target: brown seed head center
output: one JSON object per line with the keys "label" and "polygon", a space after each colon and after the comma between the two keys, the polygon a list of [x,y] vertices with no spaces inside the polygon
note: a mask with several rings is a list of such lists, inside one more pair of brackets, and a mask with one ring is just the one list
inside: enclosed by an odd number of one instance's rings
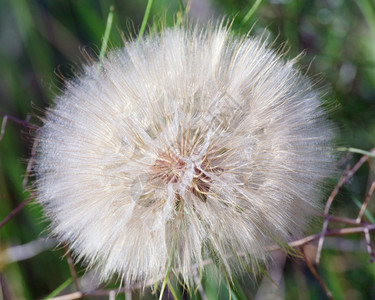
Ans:
{"label": "brown seed head center", "polygon": [[[155,177],[159,178],[166,184],[177,183],[181,182],[182,178],[187,170],[186,169],[186,162],[182,158],[175,154],[171,152],[160,152],[158,156],[153,167]],[[208,175],[197,167],[193,167],[194,173],[193,178],[189,191],[191,192],[201,200],[205,202],[207,198],[207,195],[210,190],[210,184],[212,180]],[[206,162],[202,164],[203,167],[208,163]]]}
{"label": "brown seed head center", "polygon": [[180,158],[175,154],[171,152],[165,153],[167,152],[161,152],[158,156],[153,167],[156,177],[162,179],[166,184],[179,182],[180,179],[183,174],[186,163]]}

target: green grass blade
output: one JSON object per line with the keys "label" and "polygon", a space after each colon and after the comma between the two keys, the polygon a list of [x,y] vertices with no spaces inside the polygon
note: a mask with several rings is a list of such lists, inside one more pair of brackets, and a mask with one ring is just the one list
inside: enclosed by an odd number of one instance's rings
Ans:
{"label": "green grass blade", "polygon": [[256,0],[255,2],[245,16],[242,20],[242,25],[247,23],[254,14],[260,5],[262,1],[263,0]]}
{"label": "green grass blade", "polygon": [[366,155],[372,158],[375,158],[375,154],[368,151],[362,150],[362,149],[347,147],[341,147],[337,148],[338,151],[347,152],[356,153]]}
{"label": "green grass blade", "polygon": [[67,287],[73,282],[73,278],[69,278],[65,281],[53,291],[46,297],[43,299],[45,300],[49,299],[58,295],[59,294]]}
{"label": "green grass blade", "polygon": [[358,0],[356,3],[360,8],[373,34],[375,35],[375,3],[369,0]]}
{"label": "green grass blade", "polygon": [[173,259],[174,261],[173,257],[172,257],[169,267],[163,282],[159,298],[159,300],[161,300],[163,296],[166,285],[169,280],[169,275],[173,266]]}
{"label": "green grass blade", "polygon": [[174,299],[176,300],[180,299],[179,298],[169,279],[168,278],[167,283],[168,287],[173,296]]}
{"label": "green grass blade", "polygon": [[105,55],[107,48],[109,38],[112,26],[114,14],[114,7],[115,6],[111,5],[110,10],[108,14],[105,32],[104,35],[100,52],[99,61],[100,62],[101,62]]}
{"label": "green grass blade", "polygon": [[[371,223],[375,224],[375,218],[368,209],[366,209],[364,214],[368,219]],[[355,196],[353,195],[352,199],[353,201],[360,210],[362,206],[362,204],[359,199]]]}
{"label": "green grass blade", "polygon": [[148,0],[147,6],[146,9],[143,20],[142,21],[141,27],[138,36],[138,41],[141,40],[144,34],[145,30],[149,17],[150,14],[153,1],[154,0]]}
{"label": "green grass blade", "polygon": [[171,267],[170,267],[167,272],[163,282],[159,298],[159,300],[161,300],[163,296],[166,285],[168,281],[168,278],[170,273]]}

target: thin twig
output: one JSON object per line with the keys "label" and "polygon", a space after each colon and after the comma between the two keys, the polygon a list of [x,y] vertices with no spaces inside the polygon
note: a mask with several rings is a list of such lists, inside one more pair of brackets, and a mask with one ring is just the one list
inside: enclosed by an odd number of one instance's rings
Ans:
{"label": "thin twig", "polygon": [[125,291],[125,299],[128,300],[132,300],[132,292],[130,291]]}
{"label": "thin twig", "polygon": [[[375,229],[375,224],[368,224],[370,225],[365,225],[358,227],[352,227],[335,230],[328,230],[325,235],[326,236],[330,237],[331,236],[341,236],[353,234],[358,233],[362,233],[366,230],[370,231],[374,231]],[[289,246],[295,248],[299,247],[312,242],[312,241],[317,240],[322,237],[322,233],[319,234],[311,235],[295,241],[288,243]],[[277,244],[267,248],[268,251],[273,251],[280,250],[280,248]]]}
{"label": "thin twig", "polygon": [[3,117],[2,123],[0,131],[0,141],[2,140],[5,133],[5,129],[8,119],[13,121],[25,127],[27,127],[31,129],[36,130],[38,127],[28,122],[28,117],[26,120],[22,120],[13,116],[9,115],[5,115],[1,113],[0,114],[4,116]]}
{"label": "thin twig", "polygon": [[81,290],[80,287],[76,270],[74,264],[73,258],[72,257],[71,252],[65,245],[64,247],[66,250],[66,257],[69,267],[73,280],[76,290],[79,291]]}
{"label": "thin twig", "polygon": [[35,138],[32,146],[30,158],[28,162],[25,174],[22,184],[23,188],[26,189],[28,182],[31,170],[35,161],[36,152],[37,146],[39,141],[38,138]]}
{"label": "thin twig", "polygon": [[309,269],[314,276],[317,280],[325,292],[328,298],[330,299],[334,299],[333,295],[327,287],[323,280],[320,276],[317,271],[314,267],[310,260],[307,256],[305,252],[305,247],[301,247],[301,251],[304,257],[304,259]]}
{"label": "thin twig", "polygon": [[367,250],[369,254],[370,258],[370,262],[374,262],[375,255],[373,249],[371,242],[370,235],[368,228],[365,228],[364,232],[365,236],[366,243],[367,245]]}
{"label": "thin twig", "polygon": [[[326,233],[328,228],[329,218],[327,218],[331,206],[333,202],[333,201],[341,188],[345,183],[349,181],[358,170],[369,158],[369,156],[365,155],[361,157],[361,158],[353,167],[353,168],[343,174],[340,179],[338,183],[333,190],[327,201],[324,212],[324,217],[325,217],[322,230],[322,233],[319,240],[315,262],[318,264],[320,259],[325,233]],[[375,148],[374,148],[369,151],[372,153],[374,152]]]}
{"label": "thin twig", "polygon": [[358,215],[357,219],[356,220],[357,223],[360,223],[365,212],[368,204],[374,192],[375,188],[375,181],[373,181],[371,185],[367,195]]}
{"label": "thin twig", "polygon": [[[51,298],[48,299],[52,300],[67,300],[80,299],[86,297],[86,295],[81,291],[77,291],[79,292],[76,292],[64,295]],[[108,295],[113,291],[111,290],[107,290],[109,291],[105,294]]]}
{"label": "thin twig", "polygon": [[[18,118],[8,115],[4,115],[0,131],[0,141],[2,140],[5,133],[5,130],[8,119],[20,124],[31,129],[36,130],[38,127],[30,123],[29,122],[30,117],[28,115],[25,120],[22,120]],[[22,185],[24,189],[25,189],[28,182],[29,175],[31,171],[33,163],[34,163],[36,151],[36,147],[39,139],[35,139],[33,145],[31,153],[31,157],[27,165],[27,167],[24,179]]]}
{"label": "thin twig", "polygon": [[115,291],[111,291],[109,294],[109,300],[115,300],[116,296],[116,292]]}
{"label": "thin twig", "polygon": [[17,214],[34,198],[31,196],[30,196],[22,202],[13,210],[8,214],[8,216],[3,219],[0,223],[0,228],[1,228],[8,222]]}
{"label": "thin twig", "polygon": [[1,295],[2,299],[10,299],[12,298],[10,294],[9,289],[7,285],[6,281],[3,275],[0,272],[0,287]]}
{"label": "thin twig", "polygon": [[357,220],[356,219],[352,219],[343,217],[339,217],[330,215],[329,214],[326,218],[330,221],[352,225],[364,225],[369,224],[371,223],[361,222],[357,222]]}
{"label": "thin twig", "polygon": [[17,262],[33,258],[43,252],[56,246],[56,242],[53,239],[39,238],[24,244],[16,245],[9,247],[5,250],[7,259],[6,264],[10,264],[14,262]]}
{"label": "thin twig", "polygon": [[0,132],[0,141],[2,140],[5,133],[5,128],[7,123],[8,117],[6,114],[3,118]]}

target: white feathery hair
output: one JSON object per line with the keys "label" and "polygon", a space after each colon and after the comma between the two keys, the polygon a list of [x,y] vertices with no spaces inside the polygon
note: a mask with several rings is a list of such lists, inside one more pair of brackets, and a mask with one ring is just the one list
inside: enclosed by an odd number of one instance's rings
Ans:
{"label": "white feathery hair", "polygon": [[75,80],[68,81],[62,94],[56,98],[55,106],[47,111],[43,127],[39,129],[39,145],[35,169],[37,198],[52,221],[51,228],[60,241],[68,244],[78,260],[98,269],[103,281],[117,274],[128,284],[163,277],[171,267],[189,281],[193,265],[202,268],[204,259],[213,258],[230,274],[246,266],[256,272],[259,264],[267,260],[269,246],[275,243],[282,244],[301,235],[319,205],[323,181],[331,174],[331,153],[332,127],[321,104],[320,95],[308,79],[295,68],[295,60],[288,60],[281,54],[270,49],[266,41],[248,36],[241,38],[233,36],[228,27],[212,26],[202,29],[193,26],[189,28],[171,28],[137,41],[125,42],[124,48],[112,51],[101,63],[87,66]]}

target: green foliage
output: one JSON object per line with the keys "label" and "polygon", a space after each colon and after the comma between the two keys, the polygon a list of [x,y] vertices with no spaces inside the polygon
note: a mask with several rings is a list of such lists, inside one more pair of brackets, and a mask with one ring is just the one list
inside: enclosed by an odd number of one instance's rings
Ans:
{"label": "green foliage", "polygon": [[[182,0],[154,0],[151,7],[151,1],[123,0],[71,1],[25,0],[0,1],[0,114],[7,114],[23,119],[32,114],[31,122],[38,124],[37,116],[42,116],[44,108],[50,103],[64,83],[59,77],[70,78],[74,73],[73,69],[83,61],[81,52],[94,53],[96,57],[104,55],[105,49],[100,53],[103,37],[109,48],[122,47],[122,32],[126,38],[145,32],[161,19],[169,25],[181,19]],[[345,1],[275,0],[271,1],[210,0],[212,14],[234,16],[233,28],[236,32],[245,33],[252,28],[252,34],[261,34],[265,27],[271,41],[277,37],[276,46],[286,41],[289,51],[287,55],[292,57],[304,51],[305,55],[300,59],[300,63],[325,94],[329,107],[333,107],[331,115],[338,128],[338,144],[353,153],[352,165],[362,152],[375,146],[375,6],[372,0]],[[0,230],[0,273],[14,299],[35,299],[74,290],[69,269],[62,250],[49,250],[27,260],[8,263],[4,250],[13,246],[27,243],[45,235],[46,222],[42,218],[42,208],[35,204],[31,204]],[[326,283],[337,299],[369,299],[374,297],[373,283],[375,279],[375,272],[365,248],[359,245],[363,236],[347,240],[354,245],[349,251],[345,243],[328,243],[322,254],[322,260],[318,268]],[[0,144],[0,221],[4,219],[15,207],[29,196],[29,192],[25,192],[22,183],[33,139],[28,135],[29,129],[8,121],[3,139]],[[256,294],[257,289],[250,277],[217,280],[224,275],[210,265],[202,276],[201,281],[208,299],[249,299]],[[324,299],[324,293],[313,277],[296,256],[287,262],[284,274],[286,299]],[[360,172],[339,196],[334,208],[334,214],[343,216],[357,210],[365,195],[367,181],[375,179],[372,167]],[[189,293],[172,277],[170,283],[166,276],[163,286],[167,289],[164,293],[177,298],[185,295],[194,299],[203,299],[198,291]],[[108,14],[113,4],[114,8],[112,29],[106,27]],[[374,205],[370,205],[365,219],[371,223],[374,219]],[[191,15],[198,16],[201,11],[193,6],[189,9]],[[144,299],[155,299],[147,289]],[[149,17],[144,18],[147,2]]]}

